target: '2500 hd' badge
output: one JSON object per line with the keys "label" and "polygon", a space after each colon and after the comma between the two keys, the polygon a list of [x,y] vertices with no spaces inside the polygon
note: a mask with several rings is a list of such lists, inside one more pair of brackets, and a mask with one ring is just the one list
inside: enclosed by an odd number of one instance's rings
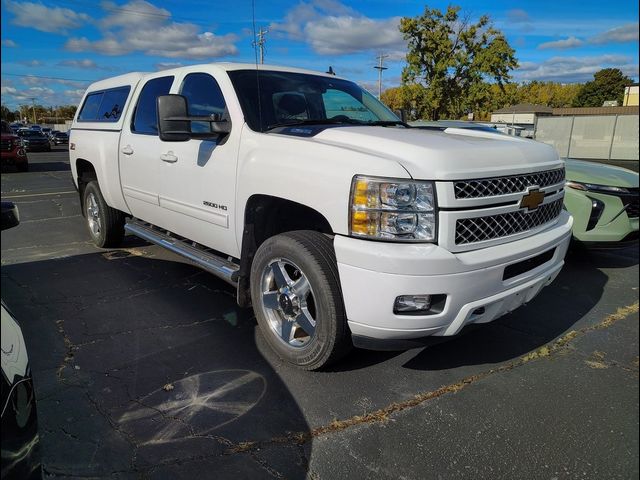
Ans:
{"label": "'2500 hd' badge", "polygon": [[203,205],[214,208],[219,209],[225,211],[227,211],[227,206],[225,205],[221,205],[213,202],[205,201],[207,200],[203,201]]}

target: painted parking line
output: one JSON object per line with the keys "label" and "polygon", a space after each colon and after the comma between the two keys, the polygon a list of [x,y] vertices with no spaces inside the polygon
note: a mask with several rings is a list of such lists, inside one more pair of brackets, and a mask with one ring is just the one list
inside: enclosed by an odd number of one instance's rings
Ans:
{"label": "painted parking line", "polygon": [[70,191],[55,192],[43,193],[34,194],[14,195],[10,195],[6,196],[3,194],[1,195],[3,199],[10,199],[25,198],[42,196],[55,195],[73,194],[77,194],[76,190],[72,190]]}

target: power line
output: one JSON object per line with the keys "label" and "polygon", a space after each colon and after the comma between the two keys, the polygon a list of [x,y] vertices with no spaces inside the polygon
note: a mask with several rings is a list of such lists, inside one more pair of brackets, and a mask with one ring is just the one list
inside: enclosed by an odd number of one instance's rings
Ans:
{"label": "power line", "polygon": [[97,79],[75,79],[56,77],[43,76],[39,75],[29,74],[18,74],[8,73],[2,72],[2,76],[25,77],[54,80],[72,81],[77,82],[94,82],[99,80]]}

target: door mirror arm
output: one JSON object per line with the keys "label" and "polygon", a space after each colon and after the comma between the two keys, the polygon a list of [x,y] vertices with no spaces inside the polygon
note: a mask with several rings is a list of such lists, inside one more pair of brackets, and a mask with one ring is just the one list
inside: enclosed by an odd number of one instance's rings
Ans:
{"label": "door mirror arm", "polygon": [[[207,116],[190,116],[188,113],[188,106],[186,97],[175,94],[162,95],[157,98],[157,117],[159,136],[162,141],[168,141],[175,142],[186,141],[190,139],[218,139],[230,133],[231,129],[231,124],[230,120],[220,118],[220,115],[216,114]],[[198,132],[192,132],[191,127],[191,122],[209,122],[211,131],[202,133]]]}

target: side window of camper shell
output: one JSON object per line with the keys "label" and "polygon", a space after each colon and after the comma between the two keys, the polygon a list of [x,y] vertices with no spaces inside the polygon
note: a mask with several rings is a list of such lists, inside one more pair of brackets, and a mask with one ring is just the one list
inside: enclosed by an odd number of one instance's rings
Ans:
{"label": "side window of camper shell", "polygon": [[78,116],[78,121],[97,122],[117,122],[120,118],[125,106],[130,90],[130,86],[125,86],[94,92],[88,94]]}

